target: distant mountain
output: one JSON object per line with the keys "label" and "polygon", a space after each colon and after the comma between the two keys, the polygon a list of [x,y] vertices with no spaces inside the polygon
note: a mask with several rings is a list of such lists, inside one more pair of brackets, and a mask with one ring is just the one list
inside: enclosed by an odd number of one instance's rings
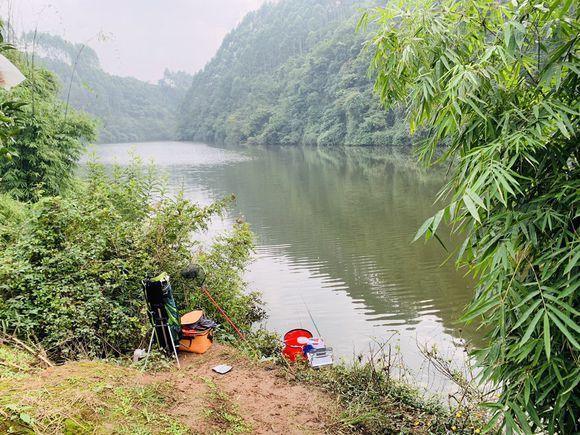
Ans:
{"label": "distant mountain", "polygon": [[33,45],[33,34],[24,35],[21,42],[31,56],[34,45],[34,60],[56,74],[61,83],[61,97],[73,107],[84,111],[100,119],[99,142],[122,142],[176,139],[176,112],[191,82],[191,76],[183,72],[171,72],[166,69],[164,78],[156,84],[147,83],[130,77],[122,77],[111,75],[102,69],[97,55],[90,47],[71,43],[57,36],[43,33],[38,33]]}
{"label": "distant mountain", "polygon": [[367,73],[371,53],[362,48],[367,35],[354,30],[362,9],[377,3],[352,0],[282,0],[275,3],[268,3],[245,17],[238,27],[226,36],[215,57],[194,77],[180,113],[179,132],[182,139],[220,143],[350,145],[404,145],[410,142],[406,126],[398,112],[384,110],[372,91],[372,80]]}

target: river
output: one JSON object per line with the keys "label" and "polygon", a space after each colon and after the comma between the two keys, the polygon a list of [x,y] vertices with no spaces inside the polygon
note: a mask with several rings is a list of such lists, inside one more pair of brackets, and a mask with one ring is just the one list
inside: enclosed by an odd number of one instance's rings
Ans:
{"label": "river", "polygon": [[[182,189],[189,199],[205,204],[233,193],[238,199],[226,217],[213,223],[209,236],[228,228],[234,219],[241,215],[250,223],[257,240],[255,259],[246,274],[250,289],[262,291],[268,315],[265,326],[280,333],[300,326],[315,331],[308,309],[318,328],[337,356],[350,360],[389,340],[393,354],[398,354],[413,376],[431,391],[442,391],[446,384],[429,366],[418,350],[418,346],[435,346],[458,368],[464,359],[463,344],[480,344],[479,333],[473,328],[466,328],[456,322],[472,295],[472,283],[454,268],[453,261],[443,264],[448,254],[436,241],[411,243],[419,225],[438,208],[432,203],[445,178],[441,172],[429,173],[419,170],[403,155],[379,149],[357,148],[323,149],[292,147],[225,149],[201,144],[182,142],[157,142],[137,144],[101,144],[95,149],[101,162],[125,164],[137,155],[146,162],[153,161],[165,172],[171,189]],[[443,240],[451,247],[459,242],[444,233]]]}

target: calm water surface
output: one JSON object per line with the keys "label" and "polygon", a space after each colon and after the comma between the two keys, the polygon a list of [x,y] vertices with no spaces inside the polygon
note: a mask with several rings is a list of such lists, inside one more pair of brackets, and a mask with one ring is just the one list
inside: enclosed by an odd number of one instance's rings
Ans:
{"label": "calm water surface", "polygon": [[[444,389],[442,380],[430,370],[418,351],[418,345],[435,345],[450,359],[460,366],[464,353],[459,347],[466,341],[479,344],[476,330],[463,328],[456,322],[471,295],[471,283],[450,264],[443,264],[447,253],[436,243],[411,242],[419,226],[436,208],[432,202],[444,180],[440,174],[426,174],[415,169],[404,159],[378,149],[313,149],[309,148],[223,149],[195,143],[168,142],[164,143],[120,144],[100,145],[96,150],[102,162],[126,164],[134,153],[146,161],[153,161],[166,171],[171,187],[183,189],[189,198],[204,204],[233,193],[238,200],[226,219],[214,222],[212,234],[229,227],[236,217],[243,214],[257,236],[256,257],[247,275],[250,288],[262,291],[269,315],[266,326],[281,333],[297,326],[315,330],[305,306],[309,308],[321,333],[339,356],[349,359],[390,338],[393,350],[398,349],[406,365],[431,390]],[[446,238],[451,245],[458,242]]]}

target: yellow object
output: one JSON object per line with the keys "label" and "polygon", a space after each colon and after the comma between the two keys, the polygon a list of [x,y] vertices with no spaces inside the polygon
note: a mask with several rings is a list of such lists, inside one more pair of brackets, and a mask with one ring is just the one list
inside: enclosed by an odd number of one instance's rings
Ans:
{"label": "yellow object", "polygon": [[180,340],[179,350],[182,351],[194,353],[201,354],[205,353],[211,346],[213,341],[213,330],[207,330],[200,333],[194,337],[187,337]]}
{"label": "yellow object", "polygon": [[187,313],[181,317],[181,325],[190,325],[195,323],[199,321],[203,314],[203,310],[195,310],[197,311],[192,311]]}

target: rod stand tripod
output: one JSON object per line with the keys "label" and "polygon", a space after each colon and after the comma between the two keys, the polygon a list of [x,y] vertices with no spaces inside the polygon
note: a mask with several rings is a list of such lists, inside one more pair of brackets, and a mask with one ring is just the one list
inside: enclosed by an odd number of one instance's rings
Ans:
{"label": "rod stand tripod", "polygon": [[[145,361],[143,366],[143,370],[145,370],[153,345],[154,339],[155,339],[156,329],[154,326],[151,330],[151,333],[148,347],[146,356],[145,357]],[[171,339],[173,353],[176,363],[177,367],[180,368],[180,364],[177,352],[177,349],[175,345]]]}
{"label": "rod stand tripod", "polygon": [[180,365],[176,345],[179,339],[181,326],[180,328],[179,316],[173,296],[168,274],[163,272],[155,277],[150,279],[148,278],[142,281],[145,299],[147,306],[148,315],[152,329],[144,367],[145,368],[153,345],[153,341],[156,341],[160,349],[168,355],[173,354],[179,369]]}

